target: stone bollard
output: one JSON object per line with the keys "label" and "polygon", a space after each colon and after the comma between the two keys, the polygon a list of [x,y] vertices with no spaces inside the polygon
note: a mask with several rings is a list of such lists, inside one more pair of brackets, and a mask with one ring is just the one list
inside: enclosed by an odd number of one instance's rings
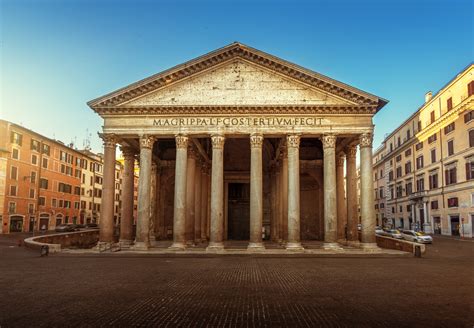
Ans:
{"label": "stone bollard", "polygon": [[417,245],[415,245],[414,256],[417,257],[421,258],[421,246]]}

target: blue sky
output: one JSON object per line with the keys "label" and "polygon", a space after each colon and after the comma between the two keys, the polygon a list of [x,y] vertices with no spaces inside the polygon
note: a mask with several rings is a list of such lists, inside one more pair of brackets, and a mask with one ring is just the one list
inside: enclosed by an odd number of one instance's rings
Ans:
{"label": "blue sky", "polygon": [[86,106],[87,101],[185,61],[236,41],[272,54],[389,100],[389,104],[375,116],[376,130],[374,148],[378,147],[385,134],[393,130],[422,104],[427,90],[437,91],[473,60],[474,2],[470,0],[328,1],[258,1],[192,1],[36,0],[0,0],[1,48],[1,100],[0,117],[23,125],[45,135],[67,142],[74,141],[80,149],[89,133],[93,150],[101,151],[101,143],[96,133],[101,129],[101,119]]}

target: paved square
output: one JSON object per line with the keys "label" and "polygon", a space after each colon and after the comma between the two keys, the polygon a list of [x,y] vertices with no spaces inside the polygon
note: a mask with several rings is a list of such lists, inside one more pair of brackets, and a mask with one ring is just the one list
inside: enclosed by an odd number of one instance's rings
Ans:
{"label": "paved square", "polygon": [[473,323],[473,241],[464,242],[440,237],[431,245],[425,258],[319,258],[245,257],[236,256],[197,258],[113,254],[103,255],[79,255],[63,254],[40,258],[37,253],[10,244],[15,240],[0,236],[0,327],[128,326],[199,327],[378,327],[406,326],[431,327],[471,327]]}

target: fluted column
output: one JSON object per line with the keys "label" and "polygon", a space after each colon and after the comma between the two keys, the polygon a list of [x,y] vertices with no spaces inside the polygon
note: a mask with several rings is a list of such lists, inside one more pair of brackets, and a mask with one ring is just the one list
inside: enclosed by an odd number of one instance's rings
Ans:
{"label": "fluted column", "polygon": [[208,201],[208,181],[207,168],[207,164],[204,164],[202,168],[201,169],[201,240],[206,242],[207,238],[207,223]]}
{"label": "fluted column", "polygon": [[207,248],[208,251],[218,251],[224,249],[223,239],[224,217],[223,203],[224,187],[224,147],[225,139],[224,135],[211,135],[212,145],[212,162],[211,195],[211,207],[210,230],[210,240],[209,245]]}
{"label": "fluted column", "polygon": [[175,174],[174,210],[173,227],[173,243],[169,249],[182,250],[185,248],[185,234],[186,212],[186,200],[187,172],[187,159],[188,137],[183,135],[176,135],[176,151]]}
{"label": "fluted column", "polygon": [[338,249],[340,248],[337,242],[337,205],[336,182],[336,160],[335,156],[336,136],[332,135],[322,135],[321,140],[323,145],[324,159],[324,165],[323,169],[324,175],[324,225],[325,229],[324,234],[324,243],[323,248],[328,249]]}
{"label": "fluted column", "polygon": [[279,241],[278,240],[278,209],[277,209],[279,202],[278,203],[277,192],[277,172],[276,164],[274,163],[271,168],[271,207],[272,205],[271,212],[271,219],[270,224],[271,222],[270,232],[271,240],[275,242]]}
{"label": "fluted column", "polygon": [[115,136],[110,134],[100,134],[100,136],[103,140],[104,150],[104,166],[101,205],[101,213],[99,226],[100,230],[99,235],[99,244],[110,244],[114,243],[114,208],[115,186],[115,171],[116,145],[117,141]]}
{"label": "fluted column", "polygon": [[283,219],[282,213],[283,205],[281,187],[282,178],[281,169],[282,165],[281,164],[281,160],[277,161],[276,170],[276,217],[276,231],[277,235],[276,236],[276,241],[281,244],[283,241],[282,223]]}
{"label": "fluted column", "polygon": [[134,175],[135,153],[133,149],[129,147],[122,147],[121,149],[124,159],[124,165],[122,179],[122,203],[121,212],[120,235],[119,244],[124,248],[130,246],[133,240],[133,218],[134,196]]}
{"label": "fluted column", "polygon": [[372,147],[373,137],[372,133],[365,133],[360,136],[360,177],[361,199],[361,223],[362,227],[361,232],[361,247],[368,251],[374,251],[379,250],[376,243],[375,230],[375,215],[374,204],[373,181],[372,152]]}
{"label": "fluted column", "polygon": [[194,207],[195,211],[194,230],[194,241],[197,243],[201,243],[201,189],[201,185],[202,181],[201,176],[201,166],[200,161],[196,161],[195,174],[195,183],[194,187],[195,187],[194,191],[195,197]]}
{"label": "fluted column", "polygon": [[344,244],[346,241],[347,212],[344,183],[344,166],[345,156],[337,156],[336,165],[336,184],[337,202],[337,242]]}
{"label": "fluted column", "polygon": [[156,244],[155,228],[157,201],[157,177],[158,167],[156,163],[152,162],[151,166],[150,189],[150,208],[149,231],[149,238],[151,246]]}
{"label": "fluted column", "polygon": [[288,218],[287,225],[288,237],[286,247],[287,250],[304,250],[301,244],[300,231],[300,180],[299,155],[300,135],[287,135],[287,149],[288,155],[287,159],[288,167],[288,191],[287,195],[288,203],[288,212],[287,216]]}
{"label": "fluted column", "polygon": [[346,179],[347,201],[347,244],[350,246],[359,246],[358,227],[359,216],[358,212],[357,189],[357,173],[356,162],[357,146],[353,145],[346,148]]}
{"label": "fluted column", "polygon": [[281,172],[280,193],[282,205],[281,210],[281,232],[282,244],[286,244],[288,237],[288,155],[286,143],[286,139],[282,148],[282,156],[281,163],[282,161]]}
{"label": "fluted column", "polygon": [[263,187],[262,168],[263,170],[262,161],[262,154],[263,136],[260,134],[252,134],[250,137],[251,154],[250,191],[250,241],[248,247],[249,250],[263,250],[264,246],[262,240],[263,206]]}
{"label": "fluted column", "polygon": [[186,198],[186,246],[194,246],[194,232],[195,210],[195,179],[196,159],[196,155],[193,148],[190,144],[188,147],[187,170],[187,175]]}
{"label": "fluted column", "polygon": [[133,248],[139,250],[145,250],[149,248],[150,244],[149,235],[150,213],[151,189],[151,177],[152,155],[152,150],[154,142],[154,138],[147,135],[140,136],[140,167],[138,189],[138,210],[137,227],[135,243]]}

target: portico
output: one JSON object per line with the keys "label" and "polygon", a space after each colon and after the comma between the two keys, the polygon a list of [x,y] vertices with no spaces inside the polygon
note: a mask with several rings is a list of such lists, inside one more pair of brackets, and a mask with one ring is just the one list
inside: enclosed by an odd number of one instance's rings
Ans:
{"label": "portico", "polygon": [[[130,195],[130,181],[124,182],[120,244],[144,251],[152,246],[151,239],[172,239],[171,249],[180,250],[205,244],[209,252],[222,252],[227,239],[248,239],[248,252],[265,250],[264,239],[278,242],[289,251],[303,251],[305,240],[321,240],[325,249],[337,250],[343,245],[357,246],[369,251],[376,248],[375,242],[372,179],[372,116],[386,104],[385,100],[239,43],[225,47],[87,103],[104,119],[103,136],[105,149],[103,209],[108,209],[113,200],[106,196],[107,187],[113,189],[114,177],[107,179],[106,171],[115,164],[115,147],[120,144],[126,162],[124,174],[131,174],[133,158],[139,159],[138,213],[136,235],[131,235],[133,199]],[[100,243],[113,243],[113,217],[105,210],[100,217]],[[355,159],[358,144],[360,148],[361,190],[361,238],[359,242]]]}

